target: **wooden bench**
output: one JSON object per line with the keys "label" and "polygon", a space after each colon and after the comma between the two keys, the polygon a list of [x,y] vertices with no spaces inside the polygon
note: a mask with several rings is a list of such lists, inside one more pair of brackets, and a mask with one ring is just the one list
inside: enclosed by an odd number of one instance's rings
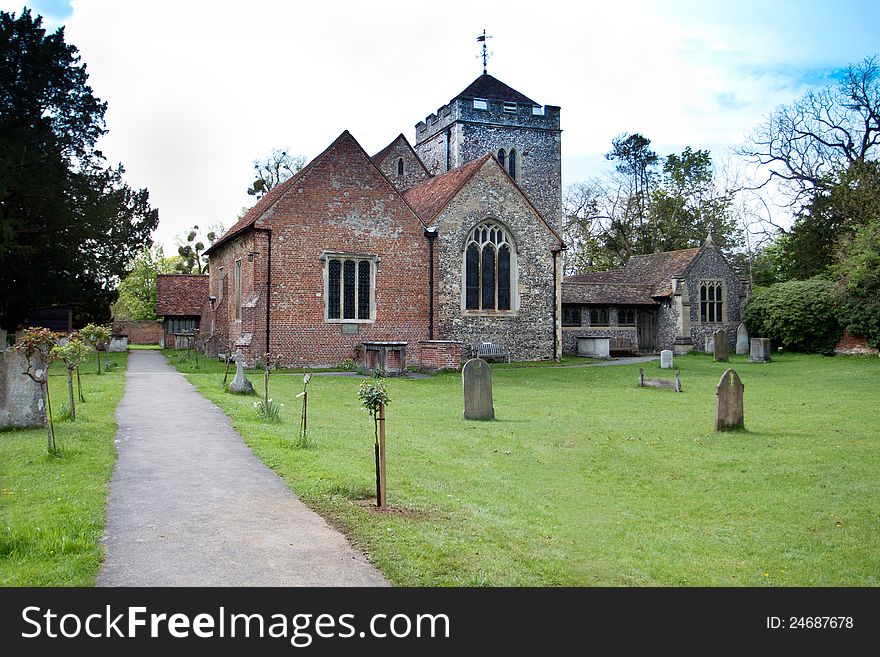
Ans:
{"label": "wooden bench", "polygon": [[473,357],[486,359],[507,358],[507,362],[511,363],[511,354],[509,349],[502,344],[490,342],[475,343],[471,347],[471,352]]}

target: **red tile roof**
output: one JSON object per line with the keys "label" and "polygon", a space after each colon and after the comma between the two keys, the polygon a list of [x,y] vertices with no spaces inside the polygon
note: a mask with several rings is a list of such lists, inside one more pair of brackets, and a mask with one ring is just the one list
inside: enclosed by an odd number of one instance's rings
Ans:
{"label": "red tile roof", "polygon": [[426,181],[407,191],[404,196],[406,200],[427,225],[432,225],[441,211],[455,195],[492,155],[488,154],[480,158],[455,169]]}
{"label": "red tile roof", "polygon": [[505,101],[511,101],[527,105],[538,106],[539,104],[490,75],[486,74],[482,74],[464,90],[454,98],[474,98],[489,99]]}
{"label": "red tile roof", "polygon": [[209,292],[209,277],[205,275],[187,275],[159,274],[156,279],[156,295],[157,305],[156,314],[160,316],[196,316],[201,315],[203,305],[208,300]]}

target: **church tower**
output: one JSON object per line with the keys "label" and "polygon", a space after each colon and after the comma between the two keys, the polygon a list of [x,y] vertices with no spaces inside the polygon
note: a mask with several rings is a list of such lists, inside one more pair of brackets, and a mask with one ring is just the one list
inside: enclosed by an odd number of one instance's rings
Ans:
{"label": "church tower", "polygon": [[446,105],[416,124],[416,139],[415,150],[433,176],[441,174],[490,153],[496,157],[551,226],[559,232],[562,223],[560,107],[542,106],[485,72]]}

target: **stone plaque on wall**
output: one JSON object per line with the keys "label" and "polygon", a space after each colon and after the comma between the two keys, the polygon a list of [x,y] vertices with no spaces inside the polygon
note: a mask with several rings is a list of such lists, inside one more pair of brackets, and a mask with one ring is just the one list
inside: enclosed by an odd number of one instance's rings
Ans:
{"label": "stone plaque on wall", "polygon": [[359,324],[342,324],[342,335],[357,335],[359,332]]}

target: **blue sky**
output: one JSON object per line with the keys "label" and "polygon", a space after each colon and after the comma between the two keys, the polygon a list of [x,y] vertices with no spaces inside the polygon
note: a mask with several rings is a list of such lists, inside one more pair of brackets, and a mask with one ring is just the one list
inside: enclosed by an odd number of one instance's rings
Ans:
{"label": "blue sky", "polygon": [[[569,183],[602,173],[611,139],[622,132],[639,132],[651,138],[658,154],[678,153],[687,146],[710,149],[718,163],[775,107],[833,81],[847,65],[879,52],[880,2],[669,1],[621,0],[614,2],[501,1],[425,3],[384,0],[298,3],[287,0],[42,0],[28,4],[52,26],[65,24],[67,41],[79,47],[96,94],[108,103],[107,124],[110,131],[100,146],[112,161],[124,162],[131,185],[148,188],[161,217],[157,239],[167,245],[189,225],[231,224],[242,207],[254,201],[244,192],[251,180],[251,161],[278,146],[312,158],[347,128],[372,154],[402,132],[412,141],[415,123],[448,101],[482,72],[475,38],[484,27],[491,34],[489,72],[539,102],[562,106],[564,182]],[[0,8],[18,13],[24,4],[0,0]]]}

